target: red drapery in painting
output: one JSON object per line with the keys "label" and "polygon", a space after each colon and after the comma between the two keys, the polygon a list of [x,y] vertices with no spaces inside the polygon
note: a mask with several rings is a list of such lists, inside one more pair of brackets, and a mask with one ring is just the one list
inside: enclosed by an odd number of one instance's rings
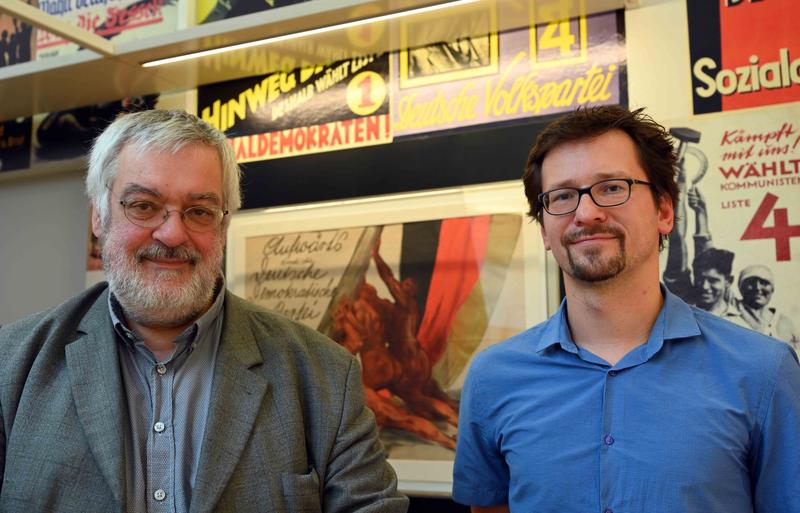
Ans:
{"label": "red drapery in painting", "polygon": [[428,354],[432,363],[436,363],[444,352],[453,321],[459,309],[466,300],[478,280],[486,253],[490,224],[490,215],[442,220],[436,257],[426,302],[425,312],[417,334],[418,341]]}

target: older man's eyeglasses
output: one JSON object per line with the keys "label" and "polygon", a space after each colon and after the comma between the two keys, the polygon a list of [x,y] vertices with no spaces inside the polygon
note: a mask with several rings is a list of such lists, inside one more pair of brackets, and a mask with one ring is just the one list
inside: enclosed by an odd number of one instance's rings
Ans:
{"label": "older man's eyeglasses", "polygon": [[147,200],[120,200],[119,202],[123,209],[124,215],[132,224],[146,228],[156,228],[165,222],[173,211],[179,213],[186,228],[196,232],[207,232],[218,228],[221,224],[228,211],[216,206],[195,205],[182,210],[167,210],[163,204]]}
{"label": "older man's eyeglasses", "polygon": [[611,207],[621,205],[628,201],[631,195],[631,189],[634,184],[653,186],[650,182],[629,178],[615,178],[600,181],[590,186],[582,188],[576,188],[568,187],[555,189],[541,193],[538,197],[540,204],[546,212],[552,215],[565,215],[574,212],[578,207],[581,198],[584,194],[588,194],[595,204],[600,207]]}

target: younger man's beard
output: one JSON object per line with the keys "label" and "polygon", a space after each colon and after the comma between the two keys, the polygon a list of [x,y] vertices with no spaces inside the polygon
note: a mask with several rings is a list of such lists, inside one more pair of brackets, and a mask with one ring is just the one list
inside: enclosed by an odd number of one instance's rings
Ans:
{"label": "younger man's beard", "polygon": [[[604,227],[597,229],[587,229],[567,235],[562,236],[562,244],[566,249],[569,267],[566,273],[578,280],[593,283],[611,279],[624,271],[627,264],[627,257],[625,249],[625,234],[619,229],[612,227]],[[612,257],[601,260],[600,252],[595,250],[585,251],[581,254],[573,254],[572,243],[582,237],[599,234],[600,233],[608,234],[615,237],[620,246],[620,252]]]}

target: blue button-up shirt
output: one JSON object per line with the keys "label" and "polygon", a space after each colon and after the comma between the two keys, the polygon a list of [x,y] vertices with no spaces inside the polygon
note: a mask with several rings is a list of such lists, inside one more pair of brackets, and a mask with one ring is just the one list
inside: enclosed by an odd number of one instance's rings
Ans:
{"label": "blue button-up shirt", "polygon": [[159,362],[139,336],[125,326],[120,305],[110,293],[109,304],[112,321],[120,343],[120,361],[128,414],[128,432],[125,437],[127,513],[187,513],[190,506],[210,402],[213,373],[223,320],[224,285],[221,281],[217,288],[215,300],[210,309],[174,340],[175,350],[171,357]]}
{"label": "blue button-up shirt", "polygon": [[509,504],[512,511],[554,513],[800,513],[800,368],[795,354],[786,344],[737,326],[686,304],[667,291],[664,304],[647,341],[613,366],[575,344],[568,328],[565,303],[551,319],[476,356],[462,392],[460,425],[454,475],[454,500],[477,506]]}

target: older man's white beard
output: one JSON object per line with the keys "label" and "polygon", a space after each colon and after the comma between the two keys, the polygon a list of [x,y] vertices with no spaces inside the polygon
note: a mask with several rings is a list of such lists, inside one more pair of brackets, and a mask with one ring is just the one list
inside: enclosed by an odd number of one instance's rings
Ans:
{"label": "older man's white beard", "polygon": [[[114,237],[108,237],[103,242],[103,266],[110,290],[119,302],[128,318],[141,325],[156,328],[167,328],[185,325],[200,316],[212,301],[216,282],[220,275],[223,252],[221,240],[215,246],[213,252],[204,258],[199,252],[184,247],[170,248],[158,242],[137,250],[132,256]],[[187,259],[195,266],[188,280],[183,283],[174,281],[182,274],[176,270],[159,270],[146,277],[140,261],[146,257],[155,258],[162,257]]]}

